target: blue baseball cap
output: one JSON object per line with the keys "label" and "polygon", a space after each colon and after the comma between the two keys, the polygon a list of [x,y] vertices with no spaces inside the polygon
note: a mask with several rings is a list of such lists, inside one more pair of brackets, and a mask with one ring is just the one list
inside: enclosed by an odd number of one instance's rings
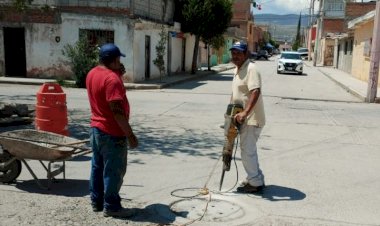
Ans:
{"label": "blue baseball cap", "polygon": [[247,43],[240,41],[236,42],[235,42],[229,50],[231,51],[232,50],[236,50],[244,52],[247,51],[248,45],[247,47]]}
{"label": "blue baseball cap", "polygon": [[122,56],[123,57],[125,57],[125,54],[121,53],[120,50],[115,44],[111,43],[107,43],[103,45],[102,45],[100,49],[99,56],[101,60],[107,59],[111,59]]}

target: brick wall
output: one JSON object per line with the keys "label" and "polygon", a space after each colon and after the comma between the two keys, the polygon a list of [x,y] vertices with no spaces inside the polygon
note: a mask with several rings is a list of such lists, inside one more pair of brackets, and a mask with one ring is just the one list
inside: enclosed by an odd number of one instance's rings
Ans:
{"label": "brick wall", "polygon": [[323,30],[322,34],[323,36],[327,33],[342,33],[344,32],[346,28],[345,27],[345,20],[343,19],[323,19]]}
{"label": "brick wall", "polygon": [[351,2],[346,4],[346,18],[347,20],[351,20],[357,17],[359,17],[373,10],[375,10],[376,6],[376,2],[358,3]]}
{"label": "brick wall", "polygon": [[42,11],[40,10],[42,9],[30,9],[24,12],[16,11],[15,9],[7,7],[1,7],[0,12],[0,22],[6,22],[17,23],[21,22],[30,23],[46,23],[55,24],[59,22],[58,12],[54,10]]}
{"label": "brick wall", "polygon": [[235,0],[233,3],[233,8],[232,6],[233,12],[232,22],[236,20],[251,20],[250,8],[251,2],[250,0]]}

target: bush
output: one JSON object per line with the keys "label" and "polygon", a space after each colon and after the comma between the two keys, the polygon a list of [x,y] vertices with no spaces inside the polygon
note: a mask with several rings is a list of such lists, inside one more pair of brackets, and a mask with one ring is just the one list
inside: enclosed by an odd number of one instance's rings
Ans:
{"label": "bush", "polygon": [[158,68],[160,75],[160,82],[165,72],[165,62],[164,58],[166,50],[166,39],[167,41],[166,34],[164,27],[162,24],[161,31],[159,34],[160,35],[160,39],[157,45],[156,46],[156,57],[153,61],[154,65]]}
{"label": "bush", "polygon": [[77,42],[73,45],[68,44],[64,46],[64,50],[62,52],[65,56],[69,58],[72,72],[74,73],[73,78],[77,87],[81,88],[85,88],[85,84],[87,73],[94,67],[98,64],[99,60],[98,56],[99,52],[97,46],[91,46],[85,37],[83,37]]}

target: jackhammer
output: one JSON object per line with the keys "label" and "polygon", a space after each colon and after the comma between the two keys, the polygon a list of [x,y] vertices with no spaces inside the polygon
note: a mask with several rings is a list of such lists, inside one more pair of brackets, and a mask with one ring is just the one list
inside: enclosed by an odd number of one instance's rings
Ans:
{"label": "jackhammer", "polygon": [[233,151],[235,140],[237,136],[239,128],[239,124],[235,121],[234,116],[238,113],[243,111],[243,109],[242,105],[238,104],[229,104],[226,111],[225,116],[224,130],[225,140],[223,148],[222,156],[223,166],[221,178],[220,180],[219,191],[221,191],[222,186],[224,178],[225,172],[230,170],[231,163]]}

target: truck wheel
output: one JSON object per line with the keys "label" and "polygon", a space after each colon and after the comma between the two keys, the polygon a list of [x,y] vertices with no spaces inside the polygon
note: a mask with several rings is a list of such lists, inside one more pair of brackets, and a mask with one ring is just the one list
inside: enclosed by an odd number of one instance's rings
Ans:
{"label": "truck wheel", "polygon": [[[20,174],[21,173],[22,165],[20,160],[16,159],[6,167],[0,166],[0,182],[3,183],[10,183],[16,179]],[[3,147],[0,147],[0,164],[3,164],[7,162],[13,158],[13,156],[6,151],[1,148]]]}

